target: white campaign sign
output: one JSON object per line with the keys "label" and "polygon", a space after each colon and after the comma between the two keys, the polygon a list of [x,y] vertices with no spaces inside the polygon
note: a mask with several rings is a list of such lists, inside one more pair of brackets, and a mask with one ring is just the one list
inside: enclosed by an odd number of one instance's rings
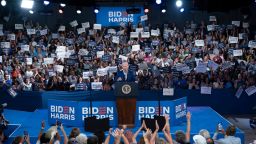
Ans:
{"label": "white campaign sign", "polygon": [[85,28],[90,28],[90,23],[88,22],[84,22],[86,23],[82,23],[82,27]]}
{"label": "white campaign sign", "polygon": [[211,67],[213,71],[217,70],[219,66],[218,64],[213,61],[209,60],[211,61],[208,61],[208,66],[210,69]]}
{"label": "white campaign sign", "polygon": [[140,45],[132,45],[132,51],[139,51],[140,49]]}
{"label": "white campaign sign", "polygon": [[118,68],[117,70],[117,66],[112,66],[108,68],[108,73],[112,73],[117,72]]}
{"label": "white campaign sign", "polygon": [[83,72],[83,79],[86,79],[90,77],[91,76],[93,76],[93,71],[86,71],[88,72]]}
{"label": "white campaign sign", "polygon": [[24,51],[31,51],[29,49],[29,45],[21,45],[21,50]]}
{"label": "white campaign sign", "polygon": [[29,35],[36,34],[36,33],[35,29],[27,29],[27,34]]}
{"label": "white campaign sign", "polygon": [[210,22],[215,21],[216,21],[216,16],[209,16],[209,20]]}
{"label": "white campaign sign", "polygon": [[209,87],[203,86],[201,88],[201,94],[211,94],[212,88],[213,87]]}
{"label": "white campaign sign", "polygon": [[54,64],[54,58],[44,58],[43,61],[44,59],[44,64]]}
{"label": "white campaign sign", "polygon": [[249,27],[249,23],[247,23],[243,22],[243,28],[248,28]]}
{"label": "white campaign sign", "polygon": [[172,88],[163,88],[163,96],[173,96],[174,94],[174,89]]}
{"label": "white campaign sign", "polygon": [[151,32],[151,36],[159,36],[159,31],[157,30],[153,30],[152,28]]}
{"label": "white campaign sign", "polygon": [[248,97],[249,96],[253,95],[256,91],[256,87],[255,86],[251,86],[249,87],[244,91],[247,93]]}
{"label": "white campaign sign", "polygon": [[57,39],[58,38],[58,34],[56,33],[52,33],[52,39]]}
{"label": "white campaign sign", "polygon": [[207,25],[207,30],[210,31],[214,31],[215,29],[215,25]]}
{"label": "white campaign sign", "polygon": [[115,43],[119,44],[119,37],[117,36],[113,36],[112,38],[112,42]]}
{"label": "white campaign sign", "polygon": [[228,40],[230,44],[234,43],[238,43],[238,37],[235,37],[229,36],[229,39]]}
{"label": "white campaign sign", "polygon": [[248,46],[248,47],[252,48],[256,48],[256,41],[251,41],[253,40],[249,41]]}
{"label": "white campaign sign", "polygon": [[102,87],[102,82],[92,82],[91,85],[92,90],[100,90],[104,87]]}
{"label": "white campaign sign", "polygon": [[243,89],[241,85],[238,90],[236,92],[235,96],[239,99],[243,91]]}
{"label": "white campaign sign", "polygon": [[15,29],[18,30],[23,29],[23,24],[15,24]]}
{"label": "white campaign sign", "polygon": [[47,35],[48,31],[47,29],[43,29],[45,30],[40,30],[40,35],[42,36],[43,35]]}
{"label": "white campaign sign", "polygon": [[32,58],[26,58],[26,64],[28,65],[32,65]]}
{"label": "white campaign sign", "polygon": [[195,45],[198,46],[204,46],[204,40],[195,40]]}
{"label": "white campaign sign", "polygon": [[15,34],[8,34],[7,37],[8,40],[15,40]]}
{"label": "white campaign sign", "polygon": [[139,33],[137,32],[130,32],[130,38],[138,38],[139,37]]}
{"label": "white campaign sign", "polygon": [[207,70],[207,65],[204,63],[199,63],[197,67],[196,68],[196,72],[199,73],[205,73]]}
{"label": "white campaign sign", "polygon": [[232,21],[232,25],[234,25],[238,27],[240,27],[240,21]]}
{"label": "white campaign sign", "polygon": [[59,31],[65,31],[65,26],[60,26],[58,30]]}
{"label": "white campaign sign", "polygon": [[102,58],[103,54],[104,56],[104,51],[97,51],[97,58]]}
{"label": "white campaign sign", "polygon": [[10,48],[10,42],[1,42],[1,48]]}
{"label": "white campaign sign", "polygon": [[66,46],[57,46],[55,53],[61,52],[65,52],[66,50]]}
{"label": "white campaign sign", "polygon": [[243,55],[243,51],[241,49],[239,50],[233,50],[233,56],[242,56]]}
{"label": "white campaign sign", "polygon": [[100,68],[98,69],[96,74],[99,76],[104,76],[108,74],[108,70],[105,68]]}
{"label": "white campaign sign", "polygon": [[144,38],[149,38],[150,36],[150,32],[141,32],[141,37]]}
{"label": "white campaign sign", "polygon": [[141,33],[139,32],[143,32],[143,28],[136,28],[136,32]]}
{"label": "white campaign sign", "polygon": [[100,24],[94,24],[93,29],[100,30],[101,30],[102,25]]}
{"label": "white campaign sign", "polygon": [[144,15],[140,17],[141,19],[141,21],[145,21],[148,20],[148,15]]}
{"label": "white campaign sign", "polygon": [[123,61],[127,61],[128,59],[128,57],[121,55],[119,55],[119,58],[123,59],[121,60]]}
{"label": "white campaign sign", "polygon": [[54,67],[54,71],[62,73],[64,68],[64,66],[60,65],[55,65]]}
{"label": "white campaign sign", "polygon": [[77,20],[73,20],[75,21],[70,22],[71,27],[75,27],[79,25],[78,24]]}
{"label": "white campaign sign", "polygon": [[78,34],[81,34],[85,32],[85,28],[78,28],[77,31]]}
{"label": "white campaign sign", "polygon": [[108,34],[116,34],[116,30],[114,29],[108,29]]}

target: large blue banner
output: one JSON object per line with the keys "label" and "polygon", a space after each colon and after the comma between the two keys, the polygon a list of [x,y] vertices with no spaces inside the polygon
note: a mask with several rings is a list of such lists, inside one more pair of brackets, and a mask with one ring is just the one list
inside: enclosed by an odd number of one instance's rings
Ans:
{"label": "large blue banner", "polygon": [[133,25],[137,25],[140,20],[140,16],[144,15],[143,12],[144,12],[142,7],[135,7],[141,9],[141,13],[137,14],[127,14],[126,9],[132,8],[130,7],[100,7],[99,9],[99,13],[96,14],[96,21],[98,24],[102,24],[104,26],[120,26],[120,25],[121,22],[125,23],[132,22]]}

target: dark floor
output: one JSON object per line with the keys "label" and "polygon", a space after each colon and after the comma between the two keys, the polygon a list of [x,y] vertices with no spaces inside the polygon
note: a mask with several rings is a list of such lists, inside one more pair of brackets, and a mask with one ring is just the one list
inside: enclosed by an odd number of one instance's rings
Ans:
{"label": "dark floor", "polygon": [[256,141],[256,129],[252,129],[249,125],[249,117],[247,116],[225,116],[225,118],[226,118],[233,124],[239,128],[243,131],[245,132],[245,144],[249,144],[253,142],[255,139]]}

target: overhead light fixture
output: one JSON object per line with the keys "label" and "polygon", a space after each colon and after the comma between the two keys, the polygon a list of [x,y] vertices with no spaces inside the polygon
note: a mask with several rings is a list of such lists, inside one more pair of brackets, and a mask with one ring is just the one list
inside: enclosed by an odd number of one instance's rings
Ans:
{"label": "overhead light fixture", "polygon": [[61,8],[62,7],[65,7],[67,5],[64,3],[60,3]]}
{"label": "overhead light fixture", "polygon": [[2,6],[6,6],[6,0],[2,0],[1,3]]}
{"label": "overhead light fixture", "polygon": [[47,0],[44,0],[44,5],[49,5],[51,3]]}
{"label": "overhead light fixture", "polygon": [[162,13],[166,13],[166,9],[164,7],[161,11]]}
{"label": "overhead light fixture", "polygon": [[29,10],[29,13],[32,14],[35,12],[33,10]]}
{"label": "overhead light fixture", "polygon": [[146,7],[144,10],[144,13],[148,13],[149,11],[148,7],[147,9]]}
{"label": "overhead light fixture", "polygon": [[65,13],[64,12],[64,9],[60,7],[59,8],[58,12],[61,14]]}
{"label": "overhead light fixture", "polygon": [[181,0],[177,0],[176,2],[176,6],[179,7],[181,7],[183,3],[182,2]]}
{"label": "overhead light fixture", "polygon": [[162,0],[156,0],[156,4],[161,4],[162,2]]}
{"label": "overhead light fixture", "polygon": [[184,12],[184,8],[182,8],[181,7],[180,12]]}
{"label": "overhead light fixture", "polygon": [[95,14],[99,13],[99,9],[98,8],[94,8],[94,13],[97,13]]}
{"label": "overhead light fixture", "polygon": [[30,9],[32,9],[34,4],[34,0],[22,0],[21,4],[21,8]]}
{"label": "overhead light fixture", "polygon": [[81,14],[81,10],[79,9],[78,8],[76,12],[78,13],[76,14]]}

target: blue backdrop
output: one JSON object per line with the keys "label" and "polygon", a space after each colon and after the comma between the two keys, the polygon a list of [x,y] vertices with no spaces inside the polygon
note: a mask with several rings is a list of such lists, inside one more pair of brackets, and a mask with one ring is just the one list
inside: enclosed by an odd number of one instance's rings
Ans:
{"label": "blue backdrop", "polygon": [[122,22],[126,23],[131,22],[134,24],[137,24],[140,20],[140,16],[142,16],[144,11],[142,7],[135,7],[141,9],[141,13],[137,14],[127,14],[126,9],[132,7],[101,7],[99,8],[99,12],[100,13],[96,14],[96,21],[98,24],[102,24],[104,26],[120,26],[121,21]]}

